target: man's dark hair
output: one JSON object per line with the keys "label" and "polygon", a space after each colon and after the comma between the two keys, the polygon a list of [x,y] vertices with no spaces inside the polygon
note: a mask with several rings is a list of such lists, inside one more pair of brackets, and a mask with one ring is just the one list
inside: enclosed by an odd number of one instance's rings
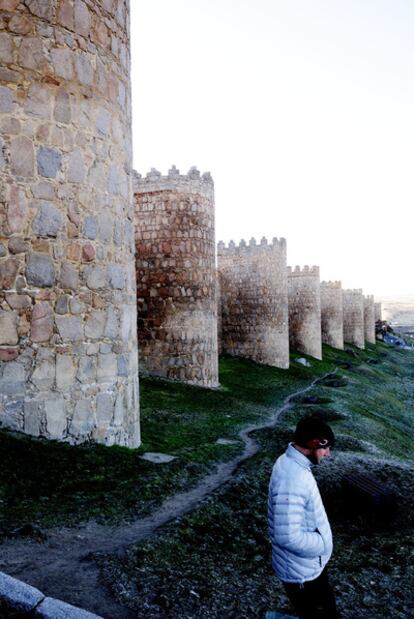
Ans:
{"label": "man's dark hair", "polygon": [[[300,446],[306,448],[307,442],[312,439],[320,439],[321,443],[321,447],[333,447],[335,442],[335,436],[330,426],[321,419],[315,416],[307,416],[300,419],[296,427],[294,438],[294,443]],[[326,445],[322,444],[327,441]]]}

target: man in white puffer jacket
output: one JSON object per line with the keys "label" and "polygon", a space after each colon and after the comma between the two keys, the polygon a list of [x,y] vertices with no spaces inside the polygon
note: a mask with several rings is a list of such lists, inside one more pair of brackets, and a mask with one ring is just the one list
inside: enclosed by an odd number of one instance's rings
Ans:
{"label": "man in white puffer jacket", "polygon": [[294,443],[290,443],[285,453],[277,459],[273,469],[269,487],[268,514],[269,529],[272,545],[272,564],[275,572],[282,582],[290,600],[301,619],[335,619],[339,616],[336,609],[335,598],[329,583],[325,567],[332,553],[332,533],[316,482],[310,469],[328,455],[334,443],[334,435],[330,427],[318,417],[310,416],[302,419],[298,422],[294,437]]}

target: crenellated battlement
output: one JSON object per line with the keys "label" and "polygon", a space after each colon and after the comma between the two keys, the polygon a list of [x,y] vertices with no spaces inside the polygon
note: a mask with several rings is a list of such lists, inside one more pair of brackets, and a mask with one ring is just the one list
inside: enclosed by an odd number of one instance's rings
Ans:
{"label": "crenellated battlement", "polygon": [[252,237],[248,243],[242,238],[237,246],[233,240],[228,243],[228,247],[222,240],[217,245],[218,256],[227,256],[243,254],[266,251],[280,251],[286,249],[286,238],[278,238],[274,237],[270,244],[266,237],[262,237],[260,243],[257,243],[256,239]]}
{"label": "crenellated battlement", "polygon": [[310,276],[315,277],[315,276],[319,277],[320,271],[319,266],[313,266],[305,265],[302,269],[298,265],[293,268],[289,266],[287,268],[288,277],[295,277]]}
{"label": "crenellated battlement", "polygon": [[359,295],[363,295],[363,290],[361,289],[346,289],[345,288],[344,293],[351,294]]}
{"label": "crenellated battlement", "polygon": [[197,193],[213,199],[214,193],[214,182],[210,172],[201,173],[195,166],[191,167],[187,174],[181,174],[174,164],[164,177],[158,169],[152,168],[144,177],[134,169],[133,174],[133,194],[141,194],[162,191],[174,191],[188,193]]}
{"label": "crenellated battlement", "polygon": [[366,302],[374,303],[375,302],[374,299],[374,295],[364,295],[364,300],[365,298]]}
{"label": "crenellated battlement", "polygon": [[337,280],[335,281],[322,281],[321,283],[321,287],[335,289],[341,289],[342,287],[342,282]]}

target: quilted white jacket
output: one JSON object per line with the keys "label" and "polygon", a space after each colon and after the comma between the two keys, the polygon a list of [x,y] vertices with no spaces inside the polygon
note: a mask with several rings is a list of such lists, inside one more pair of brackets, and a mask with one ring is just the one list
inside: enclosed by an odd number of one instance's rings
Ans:
{"label": "quilted white jacket", "polygon": [[319,576],[332,554],[332,533],[316,482],[311,471],[312,463],[290,444],[284,454],[278,458],[274,466],[269,486],[268,511],[269,530],[272,544],[272,565],[278,577],[285,582],[301,583],[315,579]]}

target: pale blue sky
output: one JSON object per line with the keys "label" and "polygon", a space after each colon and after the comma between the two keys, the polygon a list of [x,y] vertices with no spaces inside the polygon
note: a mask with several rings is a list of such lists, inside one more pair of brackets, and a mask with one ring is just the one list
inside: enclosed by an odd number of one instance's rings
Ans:
{"label": "pale blue sky", "polygon": [[289,264],[320,264],[323,279],[341,279],[345,287],[360,287],[376,296],[413,293],[410,247],[413,234],[414,104],[414,1],[404,0],[131,0],[133,84],[134,166],[142,174],[154,166],[165,174],[173,162],[185,173],[193,164],[213,175],[216,193],[216,239],[223,240],[286,236]]}

